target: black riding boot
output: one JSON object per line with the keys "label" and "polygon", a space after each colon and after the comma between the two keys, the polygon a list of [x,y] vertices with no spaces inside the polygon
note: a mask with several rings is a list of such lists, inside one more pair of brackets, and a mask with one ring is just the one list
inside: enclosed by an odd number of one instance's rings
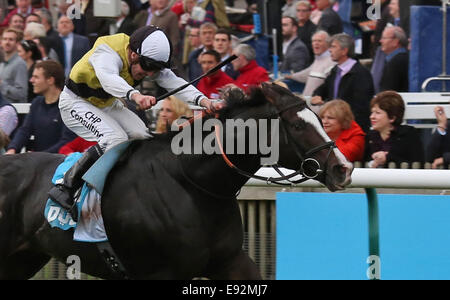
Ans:
{"label": "black riding boot", "polygon": [[84,174],[96,161],[103,153],[100,146],[96,145],[87,150],[83,155],[65,174],[63,183],[55,185],[49,192],[49,197],[71,213],[73,220],[77,222],[78,220],[78,210],[76,205],[74,205],[74,193],[82,186],[83,182],[82,177]]}

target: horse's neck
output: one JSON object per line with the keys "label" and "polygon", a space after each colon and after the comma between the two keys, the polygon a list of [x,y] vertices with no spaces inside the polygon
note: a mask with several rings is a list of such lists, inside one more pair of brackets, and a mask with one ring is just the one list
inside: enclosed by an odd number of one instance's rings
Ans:
{"label": "horse's neck", "polygon": [[[234,169],[227,164],[222,156],[217,154],[209,155],[204,154],[193,158],[185,155],[185,156],[180,157],[183,168],[191,181],[208,190],[218,195],[228,196],[236,194],[248,180],[248,178],[240,174]],[[252,174],[256,172],[259,168],[258,158],[244,155],[229,155],[228,158],[236,167]]]}
{"label": "horse's neck", "polygon": [[[245,150],[239,149],[233,131],[233,143],[227,140],[227,135],[226,126],[222,126],[222,137],[217,137],[214,130],[202,132],[202,139],[196,139],[193,131],[192,139],[197,145],[202,143],[202,154],[194,155],[181,155],[180,157],[183,167],[189,174],[189,178],[200,185],[213,191],[224,194],[231,195],[239,191],[246,182],[248,178],[240,174],[232,167],[226,163],[226,158],[235,166],[240,169],[252,174],[256,172],[260,166],[259,154],[235,154],[238,153],[249,153],[248,149],[249,145],[249,137],[245,135],[245,145],[239,145],[240,147],[244,146]],[[206,154],[207,150],[205,147],[211,145],[211,139],[215,135],[215,143],[214,154]],[[192,144],[191,153],[197,153]],[[218,140],[223,147],[218,146]],[[227,147],[232,143],[232,147]],[[209,151],[213,150],[211,146]],[[223,154],[227,155],[224,158]]]}

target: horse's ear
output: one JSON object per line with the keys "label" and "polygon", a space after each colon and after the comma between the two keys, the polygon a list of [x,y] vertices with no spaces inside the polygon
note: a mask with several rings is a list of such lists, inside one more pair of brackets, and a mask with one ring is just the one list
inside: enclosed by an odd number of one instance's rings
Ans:
{"label": "horse's ear", "polygon": [[275,92],[273,88],[271,83],[262,83],[261,86],[262,91],[266,98],[269,102],[275,105],[276,101],[276,100],[279,96],[279,94]]}

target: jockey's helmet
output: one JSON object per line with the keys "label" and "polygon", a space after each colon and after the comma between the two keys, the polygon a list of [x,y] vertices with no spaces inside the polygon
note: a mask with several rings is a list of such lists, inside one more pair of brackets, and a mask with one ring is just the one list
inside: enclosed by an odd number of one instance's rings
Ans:
{"label": "jockey's helmet", "polygon": [[139,63],[143,70],[148,71],[159,71],[165,68],[170,68],[170,61],[172,53],[172,46],[166,34],[158,27],[150,25],[140,28],[133,33],[130,38],[130,49],[139,55]]}

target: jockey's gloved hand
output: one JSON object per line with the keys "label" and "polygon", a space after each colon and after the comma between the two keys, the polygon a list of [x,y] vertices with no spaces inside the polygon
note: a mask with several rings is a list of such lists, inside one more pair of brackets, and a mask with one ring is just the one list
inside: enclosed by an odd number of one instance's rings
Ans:
{"label": "jockey's gloved hand", "polygon": [[147,95],[143,95],[139,93],[133,93],[130,97],[137,105],[138,106],[138,110],[145,110],[150,108],[154,105],[156,104],[156,98],[152,96]]}

